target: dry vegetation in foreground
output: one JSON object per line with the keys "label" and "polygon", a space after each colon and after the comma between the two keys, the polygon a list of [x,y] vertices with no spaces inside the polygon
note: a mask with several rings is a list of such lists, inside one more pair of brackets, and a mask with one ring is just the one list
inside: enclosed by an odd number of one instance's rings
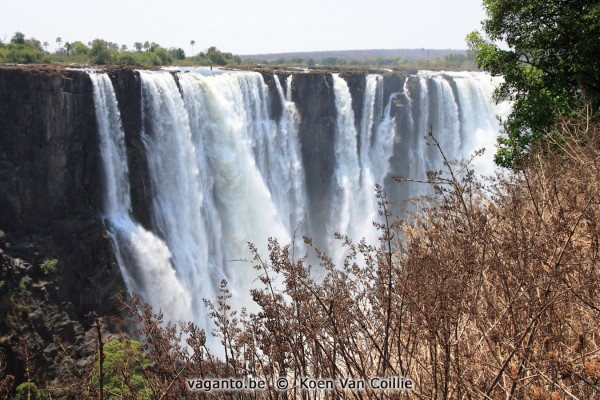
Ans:
{"label": "dry vegetation in foreground", "polygon": [[[141,344],[123,338],[120,356],[101,344],[102,367],[77,372],[44,390],[50,397],[153,399],[223,397],[283,399],[300,398],[536,399],[600,399],[600,285],[598,272],[600,207],[600,128],[588,118],[581,121],[564,121],[557,129],[562,139],[537,150],[515,175],[479,182],[465,166],[448,163],[444,173],[430,173],[427,180],[436,191],[431,198],[421,200],[419,213],[404,221],[391,219],[387,197],[380,189],[377,193],[385,223],[376,225],[382,237],[378,248],[340,238],[350,252],[343,265],[334,265],[328,256],[317,251],[326,276],[316,281],[305,259],[293,260],[289,248],[271,240],[268,261],[256,254],[254,264],[261,272],[263,288],[252,293],[261,310],[256,316],[229,307],[226,282],[217,301],[210,304],[225,358],[217,360],[205,346],[205,334],[192,324],[163,327],[162,318],[135,298],[127,304],[140,329]],[[276,392],[274,384],[281,373],[291,377],[365,377],[399,375],[409,377],[416,383],[414,392],[331,391],[303,392],[294,386],[287,392]],[[187,391],[186,377],[264,377],[270,384],[266,391],[204,394]],[[281,291],[271,285],[275,278],[285,286]]]}

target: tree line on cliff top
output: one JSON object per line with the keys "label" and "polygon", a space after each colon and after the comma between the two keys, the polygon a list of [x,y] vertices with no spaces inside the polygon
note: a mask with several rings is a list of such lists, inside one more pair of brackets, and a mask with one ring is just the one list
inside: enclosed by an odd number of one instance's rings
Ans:
{"label": "tree line on cliff top", "polygon": [[[217,66],[230,65],[240,66],[326,68],[344,68],[377,67],[416,71],[420,69],[441,70],[472,70],[477,69],[471,54],[449,53],[442,56],[420,57],[416,60],[400,57],[363,55],[351,58],[330,55],[326,52],[319,56],[310,57],[290,56],[270,58],[260,57],[243,57],[220,51],[215,46],[198,53],[194,52],[195,40],[190,41],[193,56],[187,57],[183,48],[170,48],[166,49],[154,42],[135,42],[132,47],[97,39],[86,44],[80,41],[64,42],[61,37],[56,38],[55,45],[32,38],[27,39],[23,33],[18,32],[6,43],[0,42],[0,63],[67,63],[90,64],[112,64],[150,66],[171,65],[213,65]],[[430,53],[423,48],[423,52]],[[49,50],[54,46],[54,51]]]}
{"label": "tree line on cliff top", "polygon": [[241,59],[237,56],[226,52],[222,52],[215,47],[210,47],[205,51],[195,54],[191,57],[186,57],[185,51],[181,48],[170,48],[166,49],[153,42],[135,42],[131,48],[101,39],[96,39],[86,44],[80,41],[70,42],[63,42],[61,37],[56,38],[55,52],[49,51],[51,45],[47,42],[42,43],[34,38],[27,38],[22,32],[16,32],[7,44],[0,41],[0,63],[61,63],[94,64],[98,65],[111,64],[147,66],[176,65],[216,65],[241,64]]}

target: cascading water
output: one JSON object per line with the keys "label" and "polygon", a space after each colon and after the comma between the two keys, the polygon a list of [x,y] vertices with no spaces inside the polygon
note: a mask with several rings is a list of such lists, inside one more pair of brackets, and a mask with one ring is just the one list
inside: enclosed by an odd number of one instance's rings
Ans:
{"label": "cascading water", "polygon": [[105,182],[103,213],[121,271],[128,288],[143,295],[148,302],[156,309],[161,309],[171,320],[184,320],[192,318],[191,297],[189,290],[180,282],[170,262],[171,254],[167,245],[153,234],[134,222],[131,216],[131,203],[128,170],[123,129],[121,125],[119,109],[111,81],[107,75],[102,73],[89,73],[94,89],[94,99]]}
{"label": "cascading water", "polygon": [[[352,106],[352,100],[348,86],[345,80],[337,74],[333,74],[335,100],[337,111],[337,133],[335,139],[335,155],[336,159],[335,180],[336,186],[333,203],[336,207],[331,210],[329,238],[336,232],[347,235],[354,239],[366,238],[368,243],[374,244],[377,238],[377,232],[373,230],[373,221],[378,220],[378,212],[374,189],[376,184],[382,185],[388,171],[388,165],[393,149],[394,123],[390,113],[392,100],[396,94],[391,95],[388,105],[383,113],[383,77],[379,75],[367,75],[363,100],[362,118],[359,133],[355,127],[355,117]],[[332,240],[328,250],[335,254],[335,259],[339,262],[344,253]]]}
{"label": "cascading water", "polygon": [[[360,213],[363,209],[365,200],[360,189],[361,167],[360,169],[357,139],[358,135],[355,126],[355,117],[353,112],[351,95],[346,81],[337,74],[333,74],[335,102],[337,112],[336,135],[334,140],[335,158],[335,166],[334,179],[335,185],[330,218],[328,225],[328,237],[332,238],[335,232],[346,234],[353,238],[363,223]],[[338,261],[343,254],[340,249],[336,249],[334,260]],[[329,249],[336,248],[330,242]]]}
{"label": "cascading water", "polygon": [[[143,229],[132,217],[125,142],[115,95],[109,78],[105,74],[91,73],[106,177],[104,213],[121,269],[129,288],[139,293],[170,320],[192,320],[202,327],[210,327],[202,298],[215,299],[221,279],[227,279],[234,295],[234,306],[248,306],[248,292],[258,277],[248,262],[234,261],[249,258],[248,242],[253,242],[262,253],[270,236],[286,244],[296,235],[308,234],[301,223],[306,214],[312,212],[306,189],[305,163],[301,146],[311,146],[301,130],[303,116],[293,101],[294,75],[275,76],[270,88],[258,72],[192,72],[140,71],[142,91],[142,135],[150,179],[152,232]],[[366,75],[360,120],[356,121],[347,80],[336,74],[332,75],[335,112],[335,134],[332,138],[334,171],[326,202],[319,205],[329,217],[311,227],[311,234],[332,239],[317,244],[338,261],[344,254],[333,237],[334,231],[375,245],[377,239],[371,223],[379,217],[373,186],[387,182],[386,189],[402,199],[423,193],[418,187],[400,192],[388,182],[391,174],[423,179],[427,170],[440,168],[441,160],[436,150],[426,146],[424,138],[431,124],[449,159],[465,158],[477,147],[495,140],[498,128],[495,118],[497,110],[490,102],[493,84],[486,75],[474,73],[424,73],[407,78],[402,93],[393,93],[384,98],[384,76]],[[275,119],[271,113],[271,102],[281,104],[281,115]]]}
{"label": "cascading water", "polygon": [[[407,79],[404,86],[403,95],[405,104],[401,112],[402,124],[398,128],[390,173],[412,179],[425,179],[427,171],[439,171],[443,169],[441,154],[435,146],[427,146],[425,137],[431,131],[438,141],[448,160],[469,160],[476,150],[485,149],[484,155],[475,159],[473,163],[477,174],[488,175],[494,172],[493,156],[495,143],[499,130],[498,117],[506,117],[511,106],[507,103],[495,105],[492,100],[493,91],[499,81],[483,73],[473,72],[436,72],[424,71]],[[398,200],[418,197],[428,193],[429,186],[421,184],[404,184],[402,189],[395,187],[388,188],[394,198]]]}

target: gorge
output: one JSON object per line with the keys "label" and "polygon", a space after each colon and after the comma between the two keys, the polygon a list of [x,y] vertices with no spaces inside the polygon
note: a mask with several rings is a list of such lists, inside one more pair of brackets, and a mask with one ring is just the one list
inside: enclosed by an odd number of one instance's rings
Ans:
{"label": "gorge", "polygon": [[229,282],[235,306],[250,306],[247,293],[258,275],[251,265],[248,242],[265,252],[269,236],[284,244],[294,240],[296,252],[303,254],[302,236],[308,236],[337,262],[345,255],[333,233],[376,244],[378,236],[371,223],[379,217],[374,185],[381,184],[395,202],[425,194],[427,188],[415,184],[400,186],[391,181],[394,175],[423,180],[428,170],[439,170],[443,163],[438,151],[424,142],[430,126],[449,159],[464,159],[483,146],[488,152],[476,162],[478,172],[491,173],[493,146],[499,127],[495,116],[504,111],[490,101],[495,82],[482,72],[453,72],[387,73],[383,74],[263,71],[223,71],[200,69],[141,71],[129,69],[85,70],[52,70],[3,67],[0,73],[0,228],[7,233],[1,245],[6,254],[35,265],[47,257],[57,258],[62,266],[60,277],[61,296],[73,306],[73,317],[82,319],[91,309],[101,314],[114,312],[113,292],[126,288],[139,294],[170,321],[193,321],[202,327],[209,327],[203,300],[216,298],[222,278]]}

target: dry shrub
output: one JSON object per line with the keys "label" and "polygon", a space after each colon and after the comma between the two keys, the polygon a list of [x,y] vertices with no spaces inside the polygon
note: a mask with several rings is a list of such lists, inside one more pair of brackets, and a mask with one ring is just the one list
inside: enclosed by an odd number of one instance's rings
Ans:
{"label": "dry shrub", "polygon": [[[419,212],[401,220],[392,220],[386,195],[379,187],[377,193],[383,222],[375,224],[381,235],[378,248],[340,236],[341,243],[348,248],[344,265],[336,265],[307,239],[319,258],[319,266],[310,266],[306,259],[293,260],[290,249],[271,239],[268,259],[263,259],[252,246],[255,267],[261,271],[262,288],[251,293],[261,312],[250,315],[230,309],[226,301],[230,296],[225,282],[215,305],[209,302],[226,359],[217,361],[204,346],[202,332],[190,324],[185,329],[193,344],[183,349],[173,326],[162,328],[149,309],[137,305],[148,354],[154,366],[149,381],[162,392],[189,398],[198,395],[185,389],[185,377],[262,377],[270,383],[265,392],[238,393],[236,397],[327,397],[366,398],[409,397],[429,399],[565,398],[578,399],[599,398],[600,321],[598,267],[600,204],[599,156],[600,136],[597,125],[584,118],[582,122],[564,121],[558,128],[562,138],[538,150],[516,173],[480,182],[467,165],[445,162],[446,171],[429,174],[424,184],[433,185],[434,195],[420,202]],[[361,391],[303,392],[295,385],[287,393],[276,392],[274,383],[281,374],[295,380],[302,376],[338,378],[400,375],[412,378],[416,389],[410,393]]]}
{"label": "dry shrub", "polygon": [[[598,269],[600,206],[600,131],[590,118],[563,122],[558,128],[561,138],[536,151],[518,172],[481,182],[466,165],[445,162],[445,172],[429,174],[424,184],[432,185],[434,194],[419,203],[419,212],[400,220],[391,218],[387,196],[380,187],[376,190],[383,222],[375,224],[381,235],[378,248],[339,236],[348,253],[343,265],[336,265],[307,238],[306,243],[316,252],[319,265],[310,266],[306,258],[293,259],[291,248],[270,240],[268,259],[263,259],[252,245],[254,267],[260,271],[262,286],[251,293],[260,310],[256,315],[229,308],[227,282],[222,283],[220,297],[207,304],[223,349],[207,349],[204,332],[192,324],[178,327],[163,323],[162,318],[134,297],[128,307],[135,317],[147,361],[126,360],[142,369],[153,398],[314,398],[527,399],[600,399],[600,315]],[[416,383],[413,392],[334,391],[304,392],[295,384],[286,392],[277,392],[275,382],[282,374],[293,380],[300,377],[357,378],[398,375],[409,377]],[[263,392],[214,393],[190,392],[186,386],[186,378],[243,377],[261,377],[270,383]],[[130,393],[127,398],[142,398]]]}

